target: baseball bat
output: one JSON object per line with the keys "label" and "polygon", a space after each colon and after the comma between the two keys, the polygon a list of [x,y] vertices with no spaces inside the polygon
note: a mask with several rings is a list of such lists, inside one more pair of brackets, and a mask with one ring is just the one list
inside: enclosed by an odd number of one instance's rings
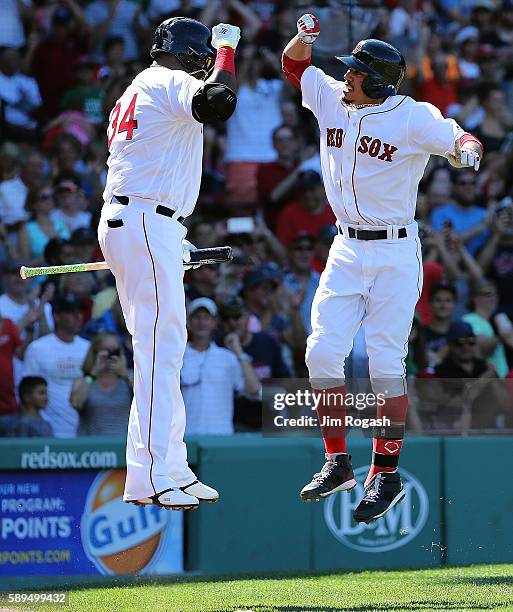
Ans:
{"label": "baseball bat", "polygon": [[[109,269],[108,264],[104,261],[101,262],[83,263],[55,266],[31,267],[21,266],[20,273],[21,278],[26,279],[34,276],[80,272],[87,272],[97,270],[104,270]],[[184,262],[184,265],[197,264],[206,265],[226,262],[231,260],[233,256],[231,246],[223,246],[209,248],[199,249],[190,252],[190,261]]]}

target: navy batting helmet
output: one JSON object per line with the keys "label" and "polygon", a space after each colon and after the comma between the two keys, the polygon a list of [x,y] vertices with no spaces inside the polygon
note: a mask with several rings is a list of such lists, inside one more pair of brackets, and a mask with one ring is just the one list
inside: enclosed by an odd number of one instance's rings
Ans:
{"label": "navy batting helmet", "polygon": [[399,87],[404,77],[406,69],[406,63],[401,53],[394,47],[386,42],[374,39],[368,39],[359,42],[350,56],[335,57],[348,67],[358,71],[369,74],[362,82],[362,90],[369,97],[375,99],[396,95]]}
{"label": "navy batting helmet", "polygon": [[213,66],[215,57],[213,50],[209,43],[210,31],[208,27],[193,18],[175,17],[164,21],[156,29],[150,54],[152,58],[156,59],[159,53],[166,53],[174,56],[188,73],[203,79],[207,77]]}

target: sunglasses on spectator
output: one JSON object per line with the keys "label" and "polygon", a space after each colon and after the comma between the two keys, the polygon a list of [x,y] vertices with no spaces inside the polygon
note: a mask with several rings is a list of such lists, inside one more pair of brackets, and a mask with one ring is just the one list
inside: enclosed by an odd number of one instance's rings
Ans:
{"label": "sunglasses on spectator", "polygon": [[292,249],[294,251],[303,252],[312,251],[313,249],[313,245],[311,244],[297,244],[299,245],[295,245]]}
{"label": "sunglasses on spectator", "polygon": [[472,186],[476,185],[476,181],[471,179],[467,180],[460,180],[456,182],[456,185],[461,186],[467,186],[472,185]]}
{"label": "sunglasses on spectator", "polygon": [[476,343],[476,338],[472,337],[469,337],[465,338],[456,339],[455,344],[460,347],[465,346],[474,346]]}
{"label": "sunglasses on spectator", "polygon": [[39,198],[41,200],[48,200],[53,199],[54,195],[53,192],[48,192],[44,193],[40,193]]}

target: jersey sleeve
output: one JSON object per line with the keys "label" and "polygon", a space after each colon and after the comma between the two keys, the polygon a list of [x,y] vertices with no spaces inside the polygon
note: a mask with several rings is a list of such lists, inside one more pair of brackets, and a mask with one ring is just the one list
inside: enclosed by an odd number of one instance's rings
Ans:
{"label": "jersey sleeve", "polygon": [[411,109],[408,120],[407,132],[408,142],[415,152],[422,152],[447,157],[447,153],[453,153],[456,139],[465,133],[463,129],[452,119],[448,118],[444,118],[439,109],[428,103],[418,103]]}
{"label": "jersey sleeve", "polygon": [[183,71],[173,70],[167,88],[167,95],[169,103],[169,110],[174,117],[184,121],[196,122],[192,115],[192,100],[194,95],[203,85],[203,81],[197,79]]}
{"label": "jersey sleeve", "polygon": [[302,105],[313,112],[318,120],[325,108],[331,108],[338,103],[342,94],[342,83],[327,75],[321,70],[313,66],[309,66],[303,73],[301,79]]}

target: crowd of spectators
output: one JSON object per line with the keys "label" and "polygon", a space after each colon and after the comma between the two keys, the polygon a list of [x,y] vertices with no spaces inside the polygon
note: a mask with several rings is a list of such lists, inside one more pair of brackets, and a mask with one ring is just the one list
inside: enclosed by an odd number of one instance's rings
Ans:
{"label": "crowd of spectators", "polygon": [[[443,158],[431,158],[419,190],[417,212],[424,257],[424,288],[413,323],[406,365],[412,391],[410,425],[418,431],[513,427],[513,396],[500,381],[513,378],[513,0],[363,0],[359,2],[258,0],[1,0],[0,5],[0,436],[124,435],[132,394],[132,353],[112,275],[107,271],[20,280],[19,265],[54,265],[104,259],[95,239],[109,154],[105,135],[111,109],[135,74],[150,64],[149,50],[155,25],[174,15],[195,17],[210,27],[225,20],[241,26],[242,40],[237,54],[238,106],[227,125],[205,125],[202,186],[196,211],[187,221],[189,240],[199,247],[232,244],[235,256],[230,264],[200,267],[185,274],[189,338],[181,378],[190,434],[260,430],[260,384],[268,378],[305,377],[304,352],[312,300],[337,228],[321,181],[317,123],[301,105],[299,92],[282,78],[279,58],[300,14],[313,11],[320,20],[322,33],[314,51],[314,63],[339,79],[344,70],[332,57],[350,51],[359,38],[378,37],[396,45],[407,58],[408,72],[400,92],[434,104],[482,140],[486,153],[479,172],[452,169]],[[367,377],[364,337],[359,333],[346,370],[355,376]],[[442,384],[445,379],[458,381],[450,388]]]}

